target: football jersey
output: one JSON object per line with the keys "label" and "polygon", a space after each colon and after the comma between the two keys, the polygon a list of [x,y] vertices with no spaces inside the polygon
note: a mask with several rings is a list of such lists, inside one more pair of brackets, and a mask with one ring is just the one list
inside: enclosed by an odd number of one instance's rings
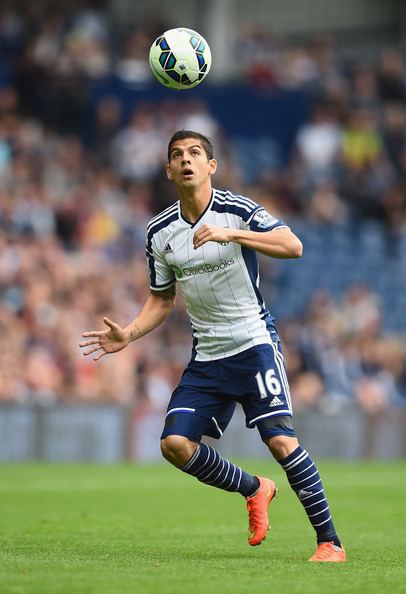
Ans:
{"label": "football jersey", "polygon": [[179,201],[174,204],[152,219],[147,228],[146,250],[150,273],[150,288],[156,291],[165,290],[177,283],[182,293],[191,323],[193,335],[193,358],[198,361],[209,361],[231,356],[259,344],[271,343],[270,331],[273,327],[273,320],[260,293],[256,251],[232,242],[226,243],[208,242],[196,250],[193,246],[193,236],[201,225],[208,224],[220,227],[265,232],[286,225],[250,199],[225,191],[213,189],[210,203],[197,221],[192,224],[183,217]]}

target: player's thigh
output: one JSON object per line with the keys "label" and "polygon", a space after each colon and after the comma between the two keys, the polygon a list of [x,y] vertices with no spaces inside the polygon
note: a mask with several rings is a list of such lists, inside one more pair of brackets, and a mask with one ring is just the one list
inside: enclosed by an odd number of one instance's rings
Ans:
{"label": "player's thigh", "polygon": [[233,415],[236,403],[225,399],[216,394],[205,392],[191,386],[187,386],[179,385],[175,390],[168,406],[164,428],[160,439],[164,439],[170,435],[180,435],[185,437],[194,442],[199,443],[203,435],[215,438],[220,438]]}

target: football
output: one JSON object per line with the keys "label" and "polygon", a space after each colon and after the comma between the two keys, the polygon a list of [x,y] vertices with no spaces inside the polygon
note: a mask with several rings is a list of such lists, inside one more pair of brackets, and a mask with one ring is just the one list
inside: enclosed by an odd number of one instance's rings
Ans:
{"label": "football", "polygon": [[157,80],[166,87],[178,90],[185,90],[195,87],[202,82],[209,72],[211,65],[211,52],[207,41],[197,32],[187,28],[175,28],[167,31],[158,37],[153,43],[150,49],[149,58],[150,67]]}

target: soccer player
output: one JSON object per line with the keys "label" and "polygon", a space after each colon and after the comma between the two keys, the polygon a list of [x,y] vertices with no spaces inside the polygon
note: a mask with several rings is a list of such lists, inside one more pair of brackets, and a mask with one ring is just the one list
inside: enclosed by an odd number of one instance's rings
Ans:
{"label": "soccer player", "polygon": [[204,483],[224,490],[238,492],[246,499],[249,518],[248,543],[254,547],[263,541],[269,528],[268,508],[277,491],[274,482],[268,478],[253,476],[222,457],[215,449],[201,441],[203,435],[219,438],[227,427],[238,401],[245,412],[247,428],[256,427],[262,439],[285,472],[290,485],[304,508],[317,536],[317,548],[309,561],[344,562],[346,555],[335,529],[321,479],[315,464],[306,450],[300,446],[293,427],[291,399],[279,339],[274,321],[259,292],[257,251],[274,258],[299,258],[302,254],[302,244],[289,227],[252,200],[230,192],[213,189],[211,180],[217,166],[210,140],[200,133],[182,130],[175,133],[168,144],[167,178],[175,183],[179,200],[151,220],[147,228],[146,250],[150,273],[150,293],[138,316],[124,328],[105,317],[106,330],[85,332],[81,344],[85,355],[95,354],[95,362],[107,354],[119,351],[160,325],[174,308],[176,283],[183,294],[193,333],[192,357],[170,399],[161,440],[162,455],[174,466]]}

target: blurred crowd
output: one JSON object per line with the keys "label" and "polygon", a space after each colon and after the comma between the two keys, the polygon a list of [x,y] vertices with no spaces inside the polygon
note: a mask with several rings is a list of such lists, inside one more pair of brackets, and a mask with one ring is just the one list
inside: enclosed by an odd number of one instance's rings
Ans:
{"label": "blurred crowd", "polygon": [[[150,290],[144,251],[145,226],[150,218],[177,198],[164,176],[167,140],[177,128],[196,129],[214,139],[220,166],[214,186],[227,187],[256,199],[274,214],[292,224],[333,225],[356,232],[357,226],[370,219],[379,225],[388,249],[387,259],[401,259],[401,246],[406,244],[406,74],[404,58],[395,48],[385,48],[371,64],[344,60],[331,39],[319,38],[294,48],[263,31],[251,29],[239,32],[239,69],[235,72],[241,83],[262,88],[302,89],[308,92],[312,109],[308,120],[298,129],[293,149],[286,167],[263,169],[254,180],[243,173],[231,140],[203,101],[166,101],[158,111],[152,102],[141,102],[124,123],[119,102],[110,95],[101,100],[94,115],[95,125],[90,145],[84,142],[77,127],[89,81],[112,72],[128,81],[144,81],[150,76],[146,59],[153,28],[129,28],[118,40],[108,19],[90,3],[77,12],[54,6],[46,16],[35,2],[17,11],[6,4],[0,10],[0,400],[16,402],[111,401],[162,410],[190,357],[191,336],[181,299],[165,325],[114,357],[105,357],[97,364],[82,355],[77,346],[82,331],[101,328],[104,314],[123,325],[135,316]],[[338,294],[324,287],[321,277],[305,307],[294,316],[282,315],[278,322],[296,410],[311,408],[333,412],[351,403],[373,414],[406,403],[406,343],[403,329],[387,330],[382,302],[373,285],[354,283]],[[278,300],[284,300],[284,286],[273,283],[284,263],[262,259],[265,297],[274,312],[278,313]]]}

